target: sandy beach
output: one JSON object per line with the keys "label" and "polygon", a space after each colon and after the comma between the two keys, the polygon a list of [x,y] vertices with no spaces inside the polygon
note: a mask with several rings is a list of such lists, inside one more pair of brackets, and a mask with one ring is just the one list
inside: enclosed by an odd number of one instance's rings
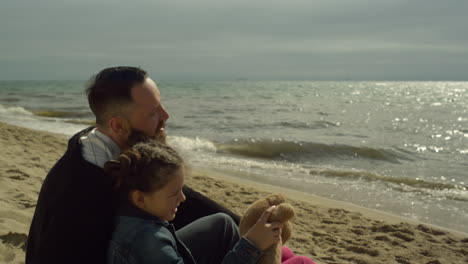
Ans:
{"label": "sandy beach", "polygon": [[[291,204],[295,207],[297,214],[294,224],[293,238],[287,244],[296,254],[308,256],[318,263],[448,263],[468,263],[468,235],[453,231],[412,221],[380,212],[303,193],[239,179],[232,175],[225,175],[221,172],[207,171],[194,168],[187,184],[240,214],[251,203],[269,193],[278,192],[285,194]],[[0,147],[2,151],[0,157],[0,263],[24,263],[24,250],[30,223],[41,184],[48,171],[63,153],[66,147],[67,136],[27,129],[0,123]]]}

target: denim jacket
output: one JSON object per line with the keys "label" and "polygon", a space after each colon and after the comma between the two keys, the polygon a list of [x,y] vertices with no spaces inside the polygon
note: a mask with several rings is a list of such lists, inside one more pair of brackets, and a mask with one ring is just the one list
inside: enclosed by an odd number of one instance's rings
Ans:
{"label": "denim jacket", "polygon": [[[173,225],[166,221],[163,221],[133,206],[127,205],[122,208],[119,214],[115,219],[116,224],[108,250],[107,255],[107,264],[148,264],[152,263],[165,264],[194,264],[196,263],[189,249],[177,237]],[[241,238],[231,251],[228,252],[224,258],[222,264],[255,264],[261,256],[261,252],[245,238]]]}

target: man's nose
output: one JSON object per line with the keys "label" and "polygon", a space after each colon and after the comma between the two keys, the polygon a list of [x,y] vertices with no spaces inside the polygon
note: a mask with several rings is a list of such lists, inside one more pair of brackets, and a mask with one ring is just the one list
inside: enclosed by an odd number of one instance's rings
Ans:
{"label": "man's nose", "polygon": [[166,109],[162,106],[161,107],[160,116],[163,121],[164,121],[168,120],[170,116]]}
{"label": "man's nose", "polygon": [[184,193],[182,191],[181,195],[182,193],[181,202],[184,202],[186,199],[186,197]]}

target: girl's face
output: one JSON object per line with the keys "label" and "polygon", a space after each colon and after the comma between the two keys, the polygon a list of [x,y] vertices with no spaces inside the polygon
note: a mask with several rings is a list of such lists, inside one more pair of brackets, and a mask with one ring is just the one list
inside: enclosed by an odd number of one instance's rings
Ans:
{"label": "girl's face", "polygon": [[174,171],[170,181],[162,188],[156,191],[148,193],[142,193],[141,197],[137,203],[141,209],[157,217],[162,220],[170,221],[174,219],[177,212],[177,208],[186,198],[182,191],[184,184],[184,169],[179,169]]}

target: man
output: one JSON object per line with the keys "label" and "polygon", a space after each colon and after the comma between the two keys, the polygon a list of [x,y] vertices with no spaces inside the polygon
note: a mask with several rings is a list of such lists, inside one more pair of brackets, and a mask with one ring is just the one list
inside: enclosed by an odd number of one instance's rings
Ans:
{"label": "man", "polygon": [[[116,158],[121,151],[130,147],[142,138],[153,138],[165,142],[165,123],[170,116],[161,103],[161,95],[154,81],[149,78],[143,69],[131,67],[114,67],[103,70],[93,78],[87,90],[89,105],[95,116],[97,126],[88,128],[74,135],[69,141],[67,151],[54,166],[46,177],[40,192],[27,243],[26,264],[49,263],[105,263],[106,253],[112,230],[112,221],[115,199],[112,189],[112,179],[103,172],[103,166],[106,161]],[[239,217],[227,209],[186,186],[184,192],[188,200],[180,206],[174,225],[179,228],[201,217],[219,212],[228,213],[238,224]]]}

